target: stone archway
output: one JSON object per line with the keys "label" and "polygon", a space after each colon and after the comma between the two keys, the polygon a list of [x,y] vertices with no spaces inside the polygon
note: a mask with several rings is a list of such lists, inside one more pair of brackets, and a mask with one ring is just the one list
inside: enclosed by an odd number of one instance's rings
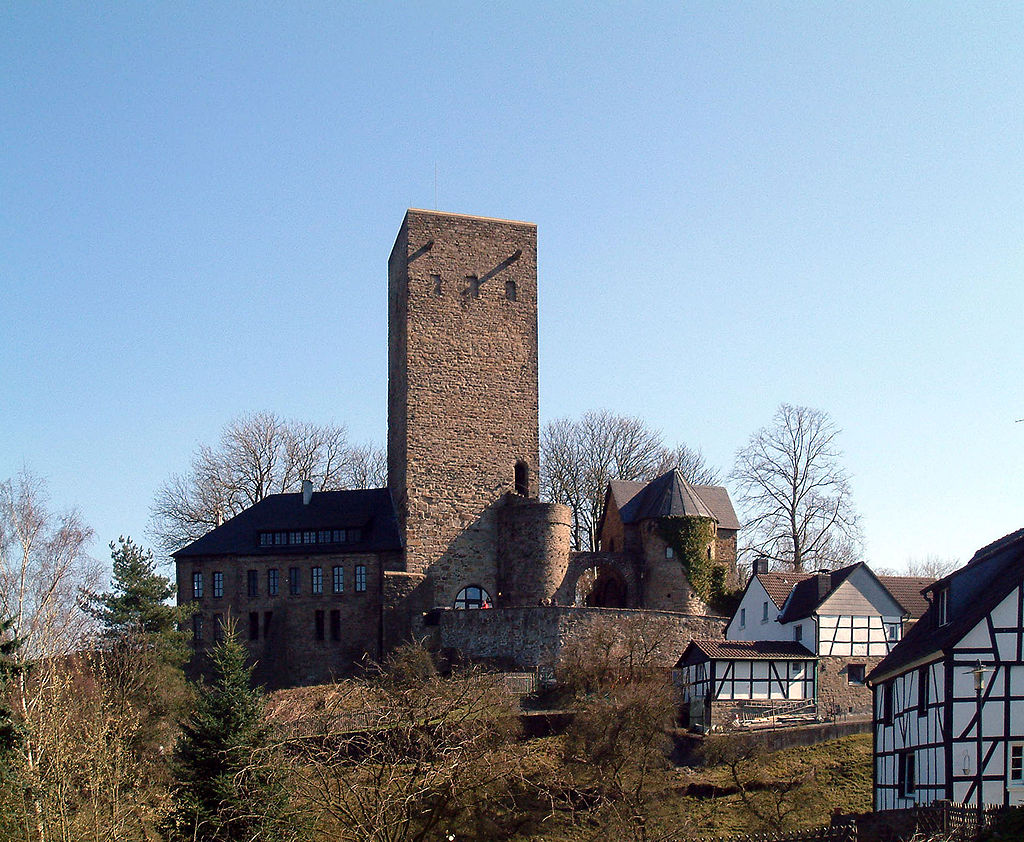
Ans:
{"label": "stone archway", "polygon": [[627,588],[626,583],[622,575],[616,568],[609,565],[603,565],[598,569],[596,578],[585,598],[585,603],[588,607],[623,608],[627,607]]}

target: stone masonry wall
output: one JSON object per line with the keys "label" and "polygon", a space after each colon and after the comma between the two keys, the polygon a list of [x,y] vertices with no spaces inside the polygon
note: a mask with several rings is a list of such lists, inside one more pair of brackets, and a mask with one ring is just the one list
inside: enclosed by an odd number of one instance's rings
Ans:
{"label": "stone masonry wall", "polygon": [[532,224],[417,210],[408,211],[389,261],[389,479],[405,541],[407,572],[427,574],[434,605],[450,606],[460,588],[477,583],[495,594],[497,566],[496,505],[503,494],[514,491],[515,465],[523,461],[529,470],[528,496],[537,496],[538,446],[536,229]]}
{"label": "stone masonry wall", "polygon": [[505,504],[499,511],[499,569],[497,599],[497,606],[532,606],[553,599],[566,574],[569,565],[571,537],[571,510],[565,505],[538,502],[509,493],[505,499]]}
{"label": "stone masonry wall", "polygon": [[657,634],[665,636],[666,669],[671,669],[691,638],[721,638],[728,618],[711,615],[694,615],[666,612],[557,606],[553,607],[528,607],[470,611],[446,611],[441,615],[439,641],[443,651],[460,653],[471,660],[487,660],[520,669],[547,668],[554,663],[563,642],[571,635],[585,630],[588,624],[608,620],[623,623],[635,620],[651,623]]}
{"label": "stone masonry wall", "polygon": [[[853,664],[864,665],[864,671],[867,675],[883,658],[879,656],[874,657],[820,657],[818,665],[818,693],[819,711],[824,714],[849,715],[870,715],[872,711],[872,691],[865,683],[850,683],[849,665]],[[833,710],[827,710],[831,706]]]}
{"label": "stone masonry wall", "polygon": [[[195,644],[199,656],[215,641],[218,625],[232,619],[237,625],[237,632],[256,665],[254,680],[271,687],[321,683],[349,673],[363,657],[380,658],[381,568],[397,562],[397,554],[348,554],[340,553],[195,559],[178,562],[179,604],[198,602],[198,614],[202,619],[202,639]],[[203,573],[204,593],[200,600],[192,600],[192,573]],[[366,569],[366,590],[356,590],[356,565]],[[334,593],[333,568],[343,568],[343,591]],[[214,573],[224,574],[223,596],[215,596]],[[321,569],[321,593],[313,593],[313,568]],[[298,593],[291,594],[289,572],[294,567],[298,572]],[[277,570],[277,594],[269,593],[268,572]],[[256,593],[249,595],[249,571],[255,571]],[[318,639],[317,629],[322,629],[322,639]]]}

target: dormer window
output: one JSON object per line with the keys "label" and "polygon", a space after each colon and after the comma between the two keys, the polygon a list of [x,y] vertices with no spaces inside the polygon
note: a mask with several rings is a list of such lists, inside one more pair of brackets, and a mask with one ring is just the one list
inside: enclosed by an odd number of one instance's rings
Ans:
{"label": "dormer window", "polygon": [[949,587],[945,586],[937,589],[935,593],[937,626],[944,626],[950,622],[949,603]]}

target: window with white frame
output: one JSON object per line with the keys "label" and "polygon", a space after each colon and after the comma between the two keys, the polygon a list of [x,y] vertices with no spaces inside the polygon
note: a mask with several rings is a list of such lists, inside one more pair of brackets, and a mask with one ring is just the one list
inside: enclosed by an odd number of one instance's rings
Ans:
{"label": "window with white frame", "polygon": [[340,565],[337,565],[332,567],[332,573],[333,593],[339,594],[344,592],[344,567]]}
{"label": "window with white frame", "polygon": [[204,595],[204,590],[203,573],[198,571],[193,572],[192,580],[193,584],[193,599],[201,599]]}
{"label": "window with white frame", "polygon": [[366,569],[366,565],[355,565],[355,592],[365,592],[367,588]]}
{"label": "window with white frame", "polygon": [[1024,743],[1018,742],[1009,744],[1009,757],[1007,783],[1009,786],[1020,787],[1024,786]]}
{"label": "window with white frame", "polygon": [[769,618],[769,605],[768,601],[763,601],[763,607],[762,622],[767,622]]}
{"label": "window with white frame", "polygon": [[311,569],[311,592],[314,594],[323,594],[323,569],[319,566],[313,566]]}
{"label": "window with white frame", "polygon": [[937,625],[940,626],[946,625],[950,620],[949,611],[949,589],[947,585],[935,591]]}
{"label": "window with white frame", "polygon": [[213,574],[213,594],[214,598],[222,598],[224,594],[224,573],[216,570]]}

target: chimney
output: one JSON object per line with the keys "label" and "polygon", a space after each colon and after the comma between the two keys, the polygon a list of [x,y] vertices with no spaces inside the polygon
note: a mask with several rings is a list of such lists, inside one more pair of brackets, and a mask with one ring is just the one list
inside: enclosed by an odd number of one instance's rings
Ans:
{"label": "chimney", "polygon": [[817,571],[816,574],[818,601],[821,601],[828,593],[831,589],[831,574],[827,571]]}
{"label": "chimney", "polygon": [[302,499],[303,505],[307,505],[310,503],[313,491],[313,486],[311,481],[305,478],[302,482]]}
{"label": "chimney", "polygon": [[754,576],[764,573],[768,573],[769,560],[762,556],[753,559],[752,572]]}

